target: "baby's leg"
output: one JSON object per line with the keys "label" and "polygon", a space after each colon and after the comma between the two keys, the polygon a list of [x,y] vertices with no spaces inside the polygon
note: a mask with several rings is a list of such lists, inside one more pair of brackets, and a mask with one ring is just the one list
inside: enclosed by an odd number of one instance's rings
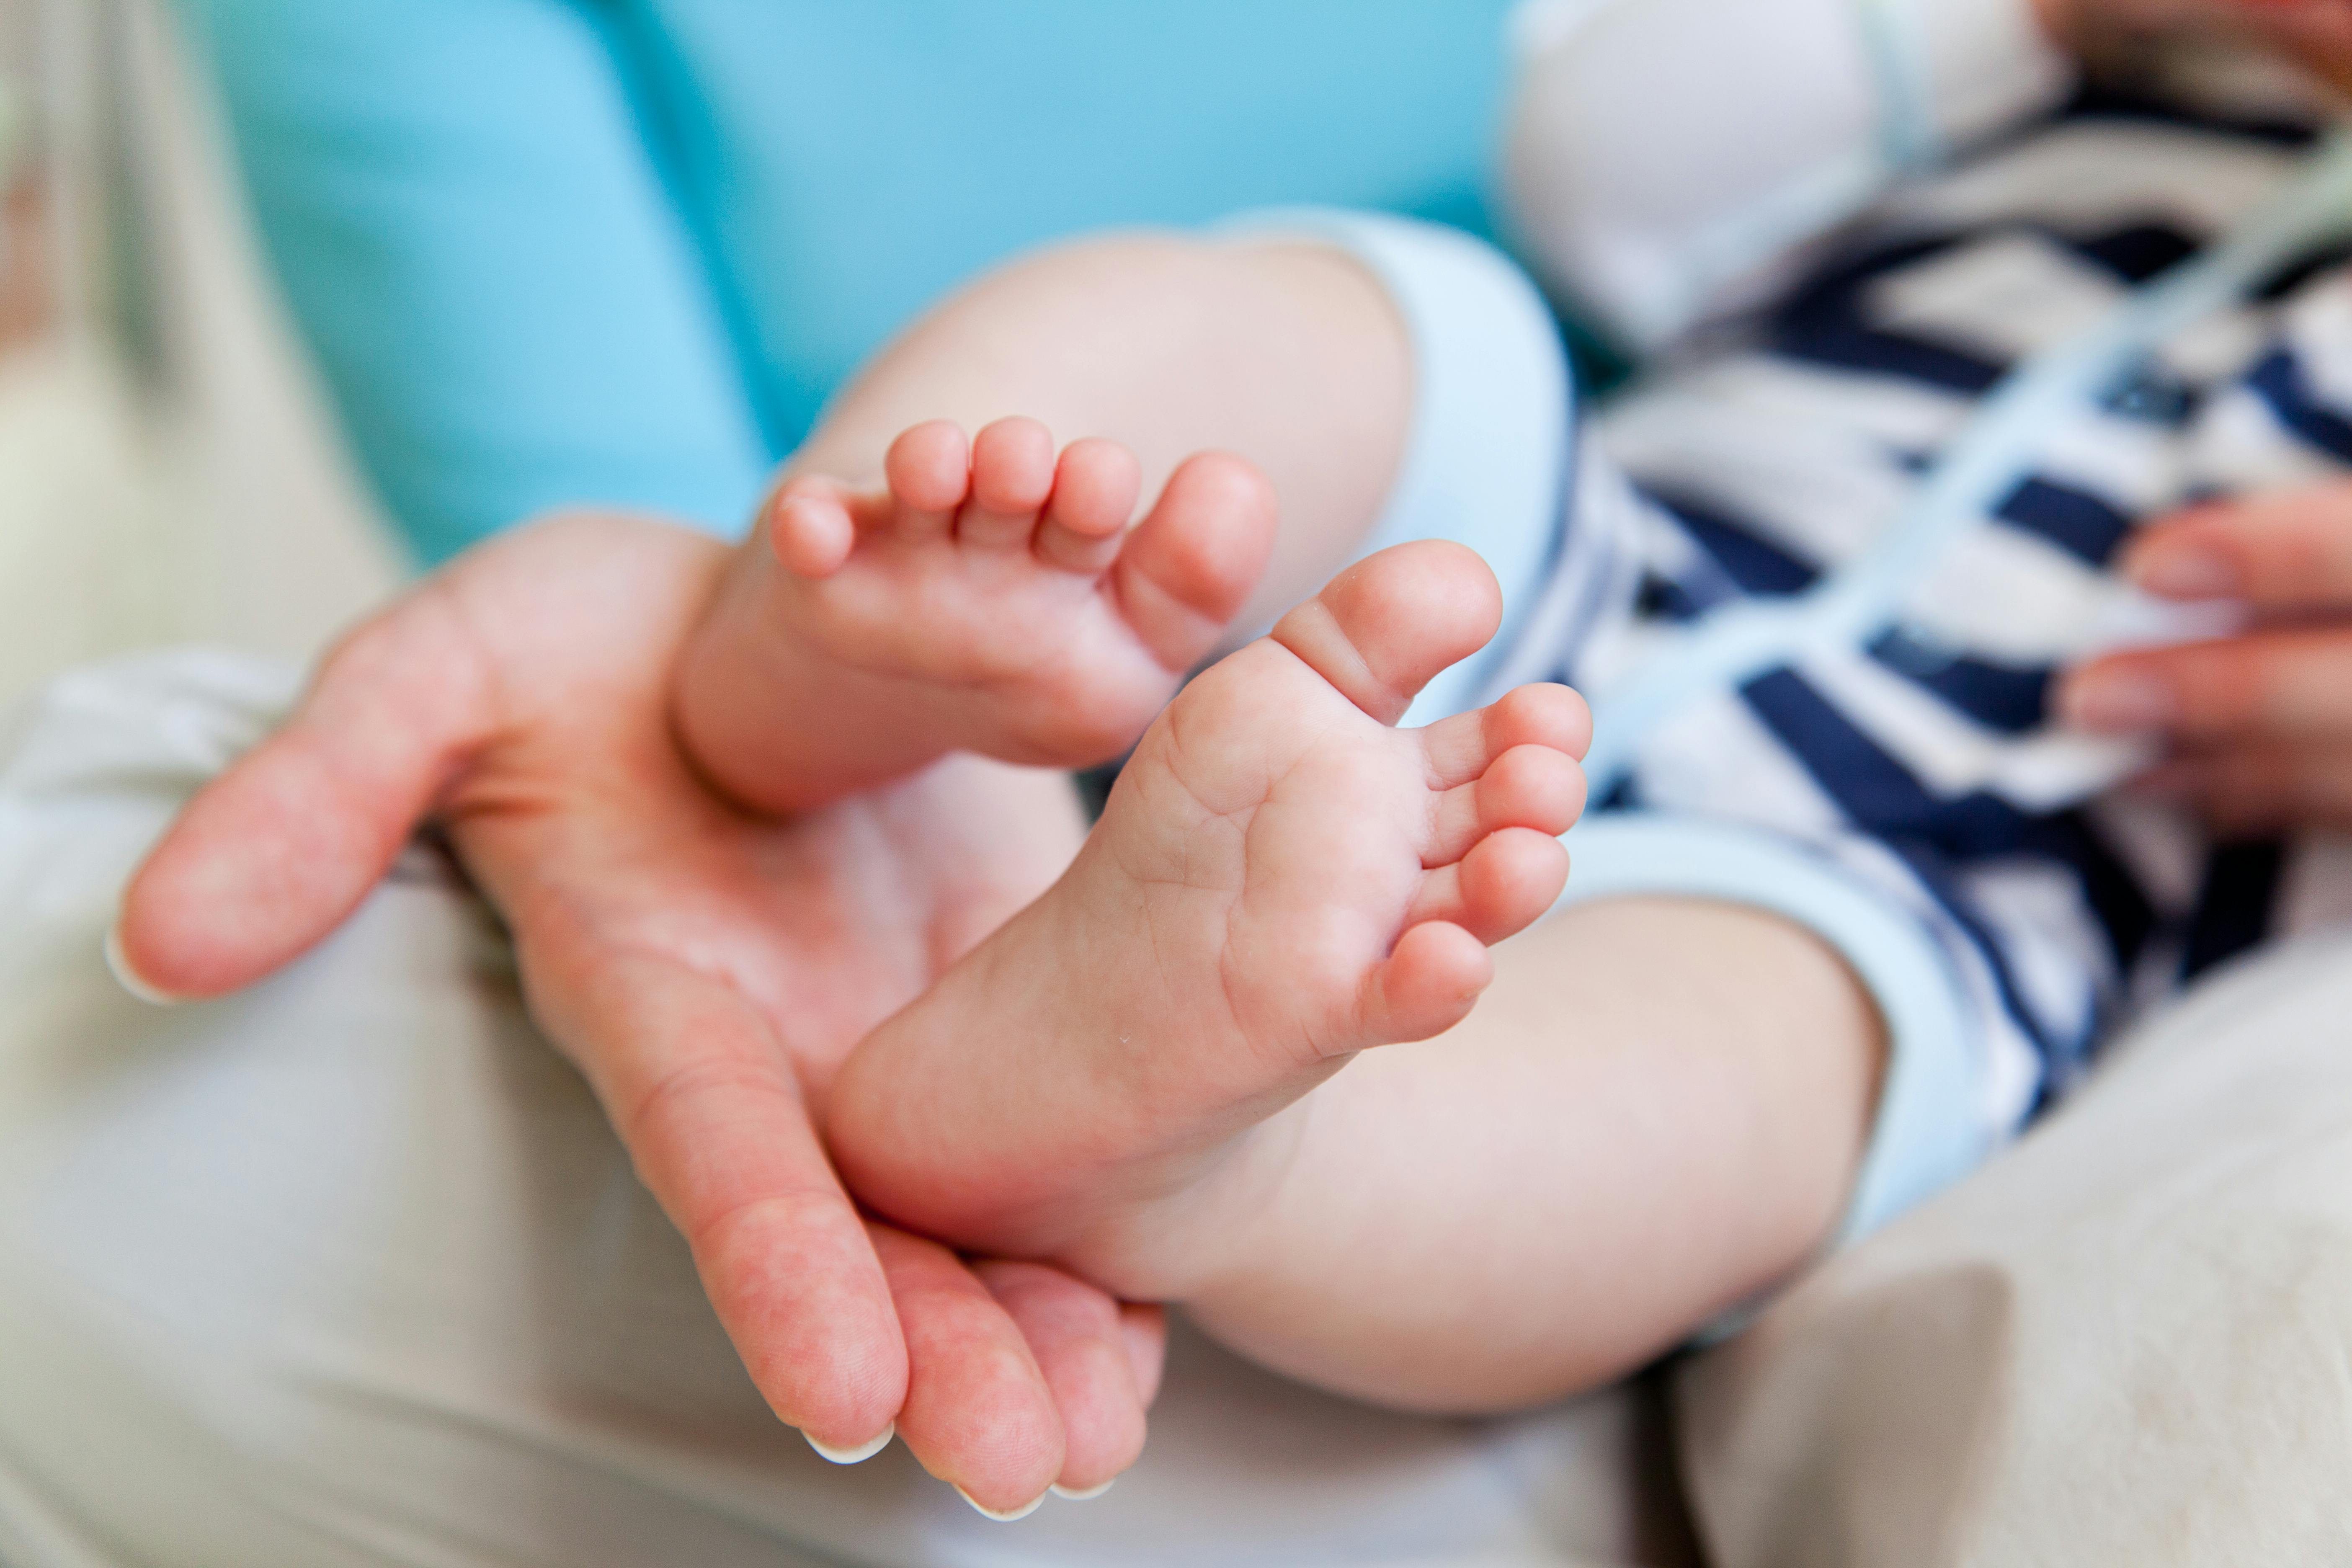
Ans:
{"label": "baby's leg", "polygon": [[945,420],[972,433],[1008,416],[1034,418],[1066,441],[1096,437],[1125,446],[1137,458],[1141,495],[1156,498],[1188,457],[1205,451],[1231,452],[1262,471],[1279,499],[1283,522],[1268,568],[1240,618],[1260,627],[1311,595],[1352,556],[1386,506],[1412,431],[1418,389],[1414,349],[1388,286],[1349,253],[1318,242],[1139,234],[1079,241],[1017,261],[956,293],[866,365],[787,465],[787,476],[821,475],[857,484],[883,475],[886,453],[901,434],[926,421]]}
{"label": "baby's leg", "polygon": [[[1796,1264],[1825,1237],[1857,1162],[1876,1069],[1876,1018],[1837,958],[1772,919],[1700,904],[1622,905],[1570,913],[1527,943],[1496,1017],[1458,1026],[1492,973],[1481,950],[1549,909],[1566,867],[1555,841],[1579,805],[1582,709],[1562,688],[1526,687],[1491,708],[1413,732],[1386,729],[1423,681],[1475,648],[1494,626],[1493,579],[1449,545],[1389,551],[1349,571],[1276,631],[1193,682],[1143,740],[1089,845],[1059,885],[861,1047],[832,1090],[828,1131],[843,1172],[867,1202],[908,1224],[992,1251],[1055,1258],[1131,1296],[1186,1300],[1212,1329],[1272,1364],[1354,1394],[1435,1409],[1496,1409],[1553,1396],[1621,1373]],[[1359,1051],[1444,1035],[1382,1052],[1328,1083]]]}
{"label": "baby's leg", "polygon": [[915,426],[890,447],[884,486],[862,494],[824,478],[790,479],[768,511],[768,562],[733,575],[698,636],[677,694],[680,730],[698,761],[738,799],[776,813],[813,806],[919,770],[948,752],[965,750],[1034,767],[1081,767],[1123,752],[1190,668],[1213,648],[1261,573],[1276,522],[1272,497],[1255,468],[1223,453],[1199,456],[1180,469],[1147,518],[1128,531],[1138,488],[1133,457],[1108,440],[1079,441],[1059,456],[1039,423],[1015,417],[986,426],[971,445],[946,421]]}
{"label": "baby's leg", "polygon": [[1469,1019],[1437,1039],[1370,1052],[1259,1133],[1286,1152],[1278,1182],[1203,1194],[1181,1246],[1144,1237],[1129,1291],[1183,1300],[1195,1321],[1251,1359],[1302,1380],[1378,1403],[1435,1412],[1482,1413],[1525,1407],[1623,1377],[1819,1257],[1841,1222],[1874,1121],[1885,1043],[1876,1010],[1843,960],[1811,932],[1753,907],[1643,898],[1576,904],[1496,950],[1496,979]]}
{"label": "baby's leg", "polygon": [[[909,770],[952,748],[1064,767],[1106,760],[1124,749],[1232,621],[1297,599],[1345,559],[1379,513],[1404,444],[1412,372],[1403,330],[1379,283],[1336,250],[1133,237],[1075,247],[1024,261],[961,294],[878,359],[794,458],[681,672],[676,699],[680,727],[697,758],[730,793],[768,810],[793,810]],[[1158,496],[1139,526],[1125,533],[1139,494]],[[1051,430],[1085,437],[1056,457]]]}

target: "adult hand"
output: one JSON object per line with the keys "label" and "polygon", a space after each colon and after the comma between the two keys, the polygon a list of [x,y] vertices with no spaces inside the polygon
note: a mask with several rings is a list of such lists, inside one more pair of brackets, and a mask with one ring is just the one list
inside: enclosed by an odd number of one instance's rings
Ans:
{"label": "adult hand", "polygon": [[2249,833],[2293,827],[2352,828],[2352,485],[2336,485],[2201,507],[2153,525],[2136,541],[2121,564],[2127,576],[2150,592],[2179,600],[2238,600],[2254,614],[2253,629],[2240,637],[2113,655],[2069,674],[2058,690],[2057,711],[2069,721],[2097,731],[2161,734],[2173,749],[2169,758],[2140,782],[2142,789],[2189,800],[2226,832]]}
{"label": "adult hand", "polygon": [[1060,873],[1082,833],[1066,782],[968,759],[790,823],[745,816],[696,777],[670,735],[666,679],[728,556],[722,545],[652,521],[583,515],[543,522],[477,549],[344,639],[289,723],[193,800],[132,881],[116,941],[134,976],[173,996],[217,995],[278,970],[329,933],[360,903],[428,813],[446,825],[465,864],[512,930],[532,1016],[585,1074],[646,1182],[689,1242],[704,1285],[751,1375],[780,1417],[834,1450],[862,1448],[892,1424],[928,1468],[997,1511],[1107,1481],[1137,1457],[1163,1347],[1159,1315],[1029,1263],[967,1265],[942,1247],[863,1219],[839,1184],[814,1131],[812,1106],[856,1041]]}
{"label": "adult hand", "polygon": [[2092,58],[2151,39],[2206,37],[2256,44],[2293,60],[2339,88],[2352,88],[2352,0],[2033,0],[2045,28],[2061,46]]}

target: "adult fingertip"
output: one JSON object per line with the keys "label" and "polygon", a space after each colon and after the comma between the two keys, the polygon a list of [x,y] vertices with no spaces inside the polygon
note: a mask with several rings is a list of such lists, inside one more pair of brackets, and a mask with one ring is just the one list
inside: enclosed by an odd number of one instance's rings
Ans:
{"label": "adult fingertip", "polygon": [[1076,1490],[1056,1483],[1048,1489],[1051,1494],[1067,1500],[1077,1501],[1092,1500],[1108,1492],[1116,1483],[1116,1478],[1090,1488]]}
{"label": "adult fingertip", "polygon": [[1118,1331],[1132,1373],[1139,1403],[1148,1411],[1155,1400],[1162,1381],[1167,1348],[1167,1316],[1164,1309],[1151,1303],[1122,1303],[1119,1309]]}
{"label": "adult fingertip", "polygon": [[1010,1510],[1000,1510],[989,1508],[959,1484],[954,1489],[961,1497],[977,1511],[985,1517],[999,1522],[1011,1522],[1023,1519],[1034,1512],[1043,1503],[1048,1493],[1042,1492],[1025,1503]]}
{"label": "adult fingertip", "polygon": [[[779,1419],[800,1432],[825,1458],[877,1450],[896,1436],[908,1393],[907,1355],[897,1316],[878,1271],[869,1277],[870,1254],[861,1258],[849,1238],[862,1243],[864,1232],[854,1216],[844,1213],[841,1231],[810,1218],[810,1210],[789,1203],[757,1205],[755,1217],[736,1220],[722,1237],[698,1236],[695,1253],[711,1296],[753,1379]],[[798,1267],[781,1278],[768,1260],[793,1256]]]}
{"label": "adult fingertip", "polygon": [[829,1462],[840,1466],[856,1465],[873,1458],[889,1446],[896,1436],[896,1426],[895,1421],[886,1426],[877,1436],[863,1443],[846,1447],[829,1446],[805,1431],[802,1433],[804,1439],[818,1455]]}
{"label": "adult fingertip", "polygon": [[123,941],[121,918],[119,913],[108,927],[102,944],[102,952],[107,968],[120,987],[139,1001],[156,1007],[176,1006],[193,999],[171,992],[149,981],[140,973],[130,959]]}

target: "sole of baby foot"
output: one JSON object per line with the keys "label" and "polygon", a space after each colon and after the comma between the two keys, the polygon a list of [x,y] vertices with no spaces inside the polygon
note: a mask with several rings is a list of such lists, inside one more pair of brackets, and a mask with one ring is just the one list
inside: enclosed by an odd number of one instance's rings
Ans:
{"label": "sole of baby foot", "polygon": [[1063,880],[859,1048],[830,1095],[830,1136],[845,1174],[866,1200],[898,1220],[966,1246],[1070,1262],[1122,1293],[1157,1297],[1179,1287],[1191,1263],[1153,1252],[1187,1228],[1174,1219],[1212,1171],[1278,1171],[1281,1162],[1236,1159],[1248,1132],[1368,1047],[1435,1037],[1465,1017],[1493,975],[1487,948],[1548,910],[1567,876],[1561,835],[1581,810],[1589,714],[1565,687],[1524,687],[1490,707],[1414,731],[1392,728],[1423,684],[1486,643],[1499,617],[1499,594],[1483,562],[1459,546],[1426,542],[1389,550],[1349,570],[1262,638],[1196,678],[1154,723],[1126,766],[1097,829]]}
{"label": "sole of baby foot", "polygon": [[952,424],[917,426],[891,446],[881,486],[861,490],[816,475],[788,479],[767,509],[766,541],[725,593],[679,686],[680,727],[697,761],[732,795],[768,810],[796,810],[907,773],[953,749],[1031,765],[1083,768],[1124,752],[1192,666],[1213,647],[1263,574],[1272,545],[1276,507],[1267,481],[1241,458],[1210,452],[1186,461],[1133,527],[1139,473],[1133,456],[1109,440],[1079,440],[1056,454],[1051,435],[1034,420],[1008,419],[988,426],[969,444]]}

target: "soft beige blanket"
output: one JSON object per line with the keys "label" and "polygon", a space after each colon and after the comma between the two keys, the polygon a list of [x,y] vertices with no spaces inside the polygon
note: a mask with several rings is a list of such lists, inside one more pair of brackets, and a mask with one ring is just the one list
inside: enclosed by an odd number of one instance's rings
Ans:
{"label": "soft beige blanket", "polygon": [[2119,1047],[2098,1079],[2027,1140],[1978,1176],[1814,1275],[1747,1335],[1683,1370],[1676,1404],[1686,1476],[1721,1568],[1930,1568],[1937,1564],[2326,1565],[2352,1563],[2352,930],[2308,939],[2220,975]]}

